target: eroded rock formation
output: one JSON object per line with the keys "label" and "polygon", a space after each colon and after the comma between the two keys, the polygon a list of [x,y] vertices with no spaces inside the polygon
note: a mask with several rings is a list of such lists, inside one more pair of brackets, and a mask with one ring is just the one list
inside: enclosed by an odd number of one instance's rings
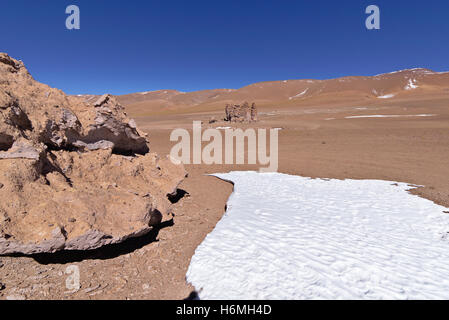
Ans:
{"label": "eroded rock formation", "polygon": [[226,104],[225,111],[226,115],[225,117],[225,121],[234,122],[253,122],[258,120],[257,113],[257,108],[254,102],[250,107],[246,101],[241,105],[232,105]]}
{"label": "eroded rock formation", "polygon": [[170,219],[170,202],[167,195],[173,195],[186,174],[183,167],[175,165],[168,159],[149,152],[147,136],[138,130],[134,121],[127,118],[122,106],[111,95],[104,95],[91,106],[74,97],[68,96],[61,91],[35,81],[21,62],[0,52],[0,254],[22,253],[31,254],[64,250],[84,250],[95,249],[107,244],[119,243],[129,238],[146,234],[164,219]]}

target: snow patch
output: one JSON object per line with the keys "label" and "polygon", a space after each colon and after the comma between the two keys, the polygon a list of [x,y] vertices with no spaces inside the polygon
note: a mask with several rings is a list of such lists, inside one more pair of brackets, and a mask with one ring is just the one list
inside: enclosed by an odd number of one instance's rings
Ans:
{"label": "snow patch", "polygon": [[408,84],[403,88],[406,90],[410,90],[418,88],[416,79],[409,79]]}
{"label": "snow patch", "polygon": [[291,100],[295,98],[298,98],[305,95],[308,91],[309,90],[307,87],[307,89],[300,93],[296,95],[289,98],[289,100]]}
{"label": "snow patch", "polygon": [[376,98],[383,99],[389,99],[395,97],[395,94],[386,94],[388,95],[379,96]]}
{"label": "snow patch", "polygon": [[410,72],[422,74],[432,74],[436,73],[431,71],[423,68],[413,68],[411,69],[406,69],[395,71],[392,72],[379,74],[374,76],[375,77],[379,77],[379,76],[395,74],[405,72]]}
{"label": "snow patch", "polygon": [[226,214],[195,252],[187,273],[187,281],[195,286],[201,299],[419,299],[449,299],[449,215],[442,212],[448,209],[407,192],[411,187],[404,183],[370,180],[321,180],[275,173],[232,172],[215,176],[235,182],[235,189],[228,202]]}
{"label": "snow patch", "polygon": [[434,114],[418,114],[416,115],[367,115],[355,116],[351,116],[345,117],[345,119],[349,119],[366,118],[389,118],[408,117],[430,117],[437,116]]}
{"label": "snow patch", "polygon": [[144,92],[139,92],[140,95],[146,95],[150,93],[156,92],[158,91],[146,91]]}

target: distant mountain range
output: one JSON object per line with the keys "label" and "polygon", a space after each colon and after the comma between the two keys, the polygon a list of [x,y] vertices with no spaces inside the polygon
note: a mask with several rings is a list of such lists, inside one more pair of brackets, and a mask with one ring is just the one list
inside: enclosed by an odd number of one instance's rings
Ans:
{"label": "distant mountain range", "polygon": [[[382,99],[399,99],[419,94],[445,92],[449,91],[449,72],[435,72],[431,70],[422,68],[404,70],[373,76],[351,76],[327,80],[314,80],[310,79],[263,82],[257,83],[238,89],[218,89],[189,92],[182,92],[175,90],[163,90],[133,93],[116,97],[120,102],[135,113],[155,114],[160,112],[201,111],[216,110],[223,107],[227,103],[240,103],[244,101],[256,102],[258,106],[292,107],[306,104],[311,106],[316,105],[345,103],[359,101]],[[79,95],[86,100],[94,100],[98,96],[86,95]]]}

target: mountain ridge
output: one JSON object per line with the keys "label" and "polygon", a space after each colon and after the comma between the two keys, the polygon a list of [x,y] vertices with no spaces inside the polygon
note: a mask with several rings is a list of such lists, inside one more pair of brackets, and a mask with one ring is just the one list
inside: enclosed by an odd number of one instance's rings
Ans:
{"label": "mountain ridge", "polygon": [[[379,99],[396,99],[420,93],[444,92],[449,89],[449,72],[438,72],[425,68],[413,68],[384,73],[373,76],[347,76],[325,80],[303,79],[268,81],[251,84],[238,89],[214,89],[185,92],[171,89],[132,93],[116,96],[118,101],[134,112],[148,114],[160,112],[173,112],[196,109],[206,111],[221,108],[227,103],[241,103],[245,101],[250,101],[262,106],[293,107],[303,104],[311,105],[345,103],[359,101],[375,101]],[[77,95],[82,99],[92,101],[98,96],[90,95]]]}

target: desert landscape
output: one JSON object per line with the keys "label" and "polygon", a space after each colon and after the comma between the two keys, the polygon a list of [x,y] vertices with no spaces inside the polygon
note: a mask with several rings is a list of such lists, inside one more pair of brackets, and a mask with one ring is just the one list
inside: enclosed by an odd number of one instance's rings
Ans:
{"label": "desert landscape", "polygon": [[[239,89],[218,89],[184,93],[170,89],[121,95],[69,95],[35,81],[21,62],[1,53],[0,61],[0,221],[0,299],[184,299],[202,297],[201,289],[191,284],[203,281],[191,262],[196,252],[213,257],[202,244],[212,240],[214,230],[227,211],[244,212],[246,206],[236,202],[241,191],[235,181],[246,183],[242,196],[248,196],[257,189],[261,198],[266,189],[272,196],[281,191],[286,212],[294,204],[295,182],[288,189],[282,179],[278,187],[254,187],[238,174],[260,169],[255,165],[196,164],[176,165],[170,162],[168,156],[174,144],[169,135],[177,127],[192,131],[192,121],[202,121],[203,128],[262,128],[279,130],[279,174],[298,176],[336,183],[328,192],[358,193],[342,183],[382,180],[390,186],[373,183],[372,190],[387,190],[385,195],[360,191],[359,198],[377,201],[385,199],[392,207],[379,212],[383,215],[405,203],[409,197],[389,199],[393,182],[406,194],[410,193],[418,200],[404,210],[419,217],[434,209],[439,225],[435,249],[447,245],[449,206],[449,73],[417,68],[366,77],[346,77],[328,80],[303,79],[256,83]],[[245,103],[253,103],[257,108],[257,121],[225,122],[225,106]],[[68,266],[77,266],[80,271],[80,288],[67,290]],[[269,220],[258,230],[270,229],[278,221],[288,225],[291,217],[273,209],[274,221]],[[326,193],[316,196],[318,200],[335,199],[334,210],[353,210],[338,204],[340,198]],[[387,291],[386,297],[414,298],[413,292],[402,289],[402,295]],[[332,294],[314,295],[294,295],[290,298],[334,298]],[[264,206],[249,212],[248,224],[251,225],[252,215],[269,206],[270,200]],[[242,253],[251,245],[241,238],[238,243]],[[213,289],[205,289],[205,298],[224,298],[213,294]],[[251,298],[275,298],[286,299],[290,296],[262,295]],[[441,292],[431,291],[424,298],[442,297]],[[408,225],[406,215],[392,226]],[[413,226],[403,232],[422,233]],[[436,275],[444,275],[446,270],[434,269]],[[354,295],[336,292],[343,297],[354,298]],[[432,273],[432,265],[425,265],[426,271]],[[292,235],[286,230],[280,237]],[[243,293],[235,298],[249,298]],[[445,255],[436,249],[435,256]],[[321,205],[311,211],[320,212]],[[440,291],[447,287],[442,282]],[[383,298],[375,294],[370,298]]]}

